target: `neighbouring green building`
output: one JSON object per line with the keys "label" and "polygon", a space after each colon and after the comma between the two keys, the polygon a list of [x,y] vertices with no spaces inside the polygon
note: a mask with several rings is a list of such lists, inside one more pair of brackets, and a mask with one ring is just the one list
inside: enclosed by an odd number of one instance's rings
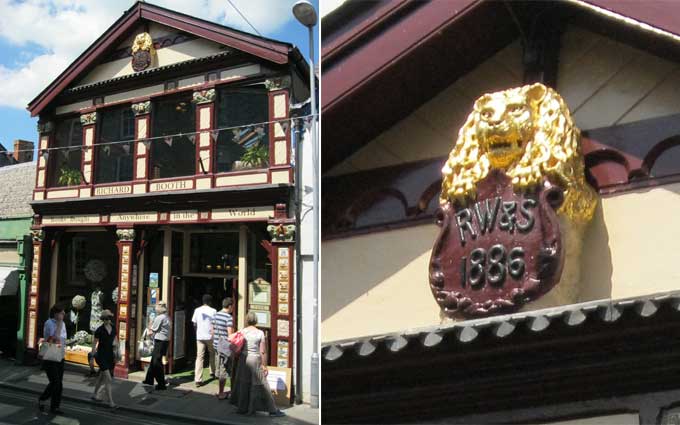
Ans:
{"label": "neighbouring green building", "polygon": [[25,316],[26,318],[27,277],[30,273],[31,257],[30,229],[33,213],[30,204],[35,178],[35,162],[25,162],[17,164],[0,167],[0,221],[0,355],[7,357],[16,358],[17,362],[23,362]]}

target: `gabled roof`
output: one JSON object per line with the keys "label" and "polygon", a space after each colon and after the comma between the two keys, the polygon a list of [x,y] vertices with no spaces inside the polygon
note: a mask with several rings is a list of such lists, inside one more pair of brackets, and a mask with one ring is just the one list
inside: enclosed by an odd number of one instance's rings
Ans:
{"label": "gabled roof", "polygon": [[36,116],[57,96],[78,78],[95,66],[101,55],[117,47],[135,26],[144,20],[154,22],[186,32],[238,50],[276,64],[296,63],[303,74],[308,72],[306,62],[296,47],[291,44],[254,35],[144,2],[138,1],[115,22],[48,86],[34,99],[30,102],[27,109],[31,112],[31,116]]}
{"label": "gabled roof", "polygon": [[387,0],[376,2],[349,0],[322,19],[322,55],[323,89],[321,102],[324,114],[322,164],[324,172],[336,165],[478,65],[522,34],[530,33],[532,26],[548,8],[559,9],[561,20],[572,22],[663,57],[680,60],[680,2],[665,1],[567,0],[562,2],[459,0],[424,2],[404,0]]}

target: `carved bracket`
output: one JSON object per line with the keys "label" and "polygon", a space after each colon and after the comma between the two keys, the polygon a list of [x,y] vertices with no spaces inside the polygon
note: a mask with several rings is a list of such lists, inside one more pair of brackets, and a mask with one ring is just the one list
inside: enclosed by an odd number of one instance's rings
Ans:
{"label": "carved bracket", "polygon": [[37,131],[40,133],[49,133],[53,132],[55,127],[53,121],[48,121],[46,122],[39,122],[37,125]]}
{"label": "carved bracket", "polygon": [[149,101],[144,101],[146,102],[142,102],[134,104],[131,107],[134,114],[136,116],[144,114],[147,114],[151,112],[151,102]]}
{"label": "carved bracket", "polygon": [[198,91],[193,93],[193,102],[196,104],[200,104],[209,103],[214,101],[216,97],[216,93],[215,89],[207,89],[209,90]]}
{"label": "carved bracket", "polygon": [[96,124],[97,118],[97,112],[92,112],[90,113],[81,115],[80,117],[81,125],[83,126],[92,125]]}
{"label": "carved bracket", "polygon": [[32,238],[34,242],[41,242],[44,240],[45,234],[43,230],[32,230],[31,233]]}
{"label": "carved bracket", "polygon": [[134,229],[117,229],[116,232],[117,236],[120,241],[133,241],[135,237],[135,233]]}
{"label": "carved bracket", "polygon": [[265,81],[265,87],[270,91],[285,89],[291,86],[291,76],[282,76],[284,77],[272,78]]}
{"label": "carved bracket", "polygon": [[268,225],[267,229],[273,242],[281,243],[282,242],[294,242],[295,236],[296,226],[291,224],[287,225],[281,224],[276,225]]}

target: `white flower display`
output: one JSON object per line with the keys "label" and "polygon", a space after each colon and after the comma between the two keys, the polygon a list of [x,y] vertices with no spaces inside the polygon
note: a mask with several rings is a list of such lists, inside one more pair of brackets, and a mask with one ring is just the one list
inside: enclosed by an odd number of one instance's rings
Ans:
{"label": "white flower display", "polygon": [[72,300],[72,305],[75,310],[81,310],[85,308],[87,302],[85,297],[81,295],[76,295]]}

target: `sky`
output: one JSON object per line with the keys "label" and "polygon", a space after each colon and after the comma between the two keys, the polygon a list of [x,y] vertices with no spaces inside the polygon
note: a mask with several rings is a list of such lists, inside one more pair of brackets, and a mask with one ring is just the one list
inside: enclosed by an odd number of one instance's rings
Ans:
{"label": "sky", "polygon": [[[39,93],[133,4],[134,0],[0,0],[0,143],[11,151],[14,139],[37,141],[36,118],[31,118],[25,106]],[[297,0],[230,0],[263,36],[295,44],[306,58],[309,52],[308,29],[296,21],[291,12],[292,6]],[[226,0],[148,0],[147,2],[252,33],[256,33]],[[315,46],[315,62],[318,62],[318,25],[314,28]],[[318,11],[318,0],[309,0]]]}

